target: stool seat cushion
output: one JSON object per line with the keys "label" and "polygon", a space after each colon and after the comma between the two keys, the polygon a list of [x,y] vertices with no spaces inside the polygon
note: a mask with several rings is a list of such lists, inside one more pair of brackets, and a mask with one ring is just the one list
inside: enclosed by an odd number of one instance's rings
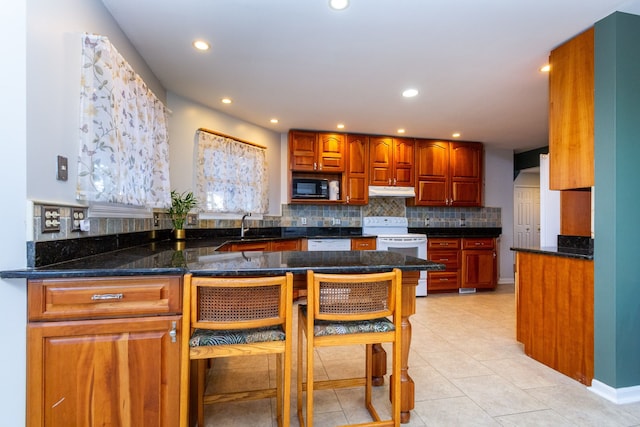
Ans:
{"label": "stool seat cushion", "polygon": [[189,342],[190,347],[241,344],[275,341],[285,341],[285,333],[279,325],[274,326],[250,329],[220,330],[214,330],[196,329],[192,335]]}
{"label": "stool seat cushion", "polygon": [[[315,320],[314,327],[314,336],[320,336],[341,335],[359,333],[387,332],[395,330],[395,327],[392,321],[387,318],[383,317],[378,319],[355,321],[348,321],[344,322],[338,321]],[[307,314],[307,305],[300,305],[301,308],[305,317]]]}

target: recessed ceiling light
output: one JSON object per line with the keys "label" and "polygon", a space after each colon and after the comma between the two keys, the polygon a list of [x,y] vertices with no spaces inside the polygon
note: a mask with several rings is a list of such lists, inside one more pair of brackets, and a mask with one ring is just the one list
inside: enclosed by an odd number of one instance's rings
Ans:
{"label": "recessed ceiling light", "polygon": [[272,118],[271,120],[270,118],[270,122],[273,124],[276,124],[280,121],[276,118]]}
{"label": "recessed ceiling light", "polygon": [[402,96],[408,98],[417,96],[419,92],[418,91],[417,89],[407,89],[402,92]]}
{"label": "recessed ceiling light", "polygon": [[550,64],[547,64],[543,66],[538,70],[541,72],[549,72],[551,67]]}
{"label": "recessed ceiling light", "polygon": [[203,51],[209,50],[210,46],[206,41],[200,40],[196,40],[193,42],[193,46],[197,49]]}
{"label": "recessed ceiling light", "polygon": [[341,123],[337,125],[337,128],[340,129],[344,129],[345,125]]}
{"label": "recessed ceiling light", "polygon": [[454,138],[458,138],[462,135],[458,132],[456,132],[452,134],[452,137]]}
{"label": "recessed ceiling light", "polygon": [[397,130],[397,133],[402,134],[406,133],[405,132],[405,129],[400,128],[400,129]]}
{"label": "recessed ceiling light", "polygon": [[329,5],[332,9],[337,10],[342,10],[348,7],[349,5],[349,0],[329,0]]}
{"label": "recessed ceiling light", "polygon": [[221,101],[223,104],[231,104],[232,102],[233,101],[229,98],[222,98]]}

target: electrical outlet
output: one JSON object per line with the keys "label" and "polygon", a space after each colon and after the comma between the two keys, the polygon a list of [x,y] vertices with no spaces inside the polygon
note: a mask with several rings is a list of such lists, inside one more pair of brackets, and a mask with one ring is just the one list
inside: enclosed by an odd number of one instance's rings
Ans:
{"label": "electrical outlet", "polygon": [[301,225],[307,225],[307,219],[306,217],[302,217],[300,218],[301,222]]}
{"label": "electrical outlet", "polygon": [[197,224],[198,215],[196,214],[187,214],[186,223],[189,226],[196,226]]}
{"label": "electrical outlet", "polygon": [[154,212],[153,215],[153,226],[155,227],[159,227],[160,214],[158,212]]}
{"label": "electrical outlet", "polygon": [[79,208],[72,208],[71,213],[72,211],[72,215],[71,221],[72,219],[71,231],[83,231],[81,225],[84,220],[85,220],[87,215],[85,209]]}
{"label": "electrical outlet", "polygon": [[60,232],[60,207],[44,206],[42,208],[41,223],[42,221],[42,233],[55,232]]}
{"label": "electrical outlet", "polygon": [[337,218],[332,218],[332,225],[340,225],[341,223],[341,219]]}

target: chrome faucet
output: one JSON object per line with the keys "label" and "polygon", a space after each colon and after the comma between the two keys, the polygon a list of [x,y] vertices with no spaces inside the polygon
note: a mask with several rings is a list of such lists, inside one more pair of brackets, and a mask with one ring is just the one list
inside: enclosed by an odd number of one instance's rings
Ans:
{"label": "chrome faucet", "polygon": [[247,216],[251,216],[251,213],[246,213],[248,214],[243,215],[241,221],[241,238],[245,238],[244,237],[245,232],[249,230],[249,226],[245,228],[245,220]]}

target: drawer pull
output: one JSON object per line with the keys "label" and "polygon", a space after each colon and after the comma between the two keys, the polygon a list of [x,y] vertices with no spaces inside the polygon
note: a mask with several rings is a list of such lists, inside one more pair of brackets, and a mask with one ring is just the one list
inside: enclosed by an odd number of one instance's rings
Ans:
{"label": "drawer pull", "polygon": [[442,258],[438,261],[447,261],[450,259],[446,258]]}
{"label": "drawer pull", "polygon": [[447,281],[450,279],[446,278],[441,278],[438,280],[443,281]]}
{"label": "drawer pull", "polygon": [[95,294],[90,298],[93,300],[118,300],[123,299],[123,294],[121,293],[118,293],[114,294]]}
{"label": "drawer pull", "polygon": [[177,323],[176,321],[172,321],[172,328],[169,332],[169,335],[171,339],[172,344],[173,343],[177,342],[177,332],[176,327],[177,329]]}

